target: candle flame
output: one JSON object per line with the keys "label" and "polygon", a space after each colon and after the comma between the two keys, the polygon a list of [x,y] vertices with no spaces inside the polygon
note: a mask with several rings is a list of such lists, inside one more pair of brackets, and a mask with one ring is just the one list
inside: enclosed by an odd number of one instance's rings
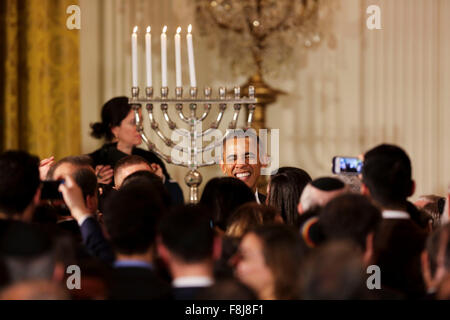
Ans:
{"label": "candle flame", "polygon": [[188,33],[191,33],[192,29],[192,25],[190,24],[189,23],[188,29]]}
{"label": "candle flame", "polygon": [[136,25],[133,30],[133,33],[137,33],[138,28]]}
{"label": "candle flame", "polygon": [[148,26],[146,32],[149,33],[151,32],[151,28],[152,27]]}
{"label": "candle flame", "polygon": [[178,27],[176,31],[178,35],[181,31],[181,27]]}
{"label": "candle flame", "polygon": [[164,26],[163,29],[163,33],[166,33],[167,29],[167,26]]}

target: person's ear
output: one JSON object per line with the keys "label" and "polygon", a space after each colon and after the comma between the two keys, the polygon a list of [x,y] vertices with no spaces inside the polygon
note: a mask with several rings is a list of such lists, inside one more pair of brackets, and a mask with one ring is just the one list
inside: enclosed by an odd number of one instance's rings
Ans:
{"label": "person's ear", "polygon": [[118,138],[118,134],[120,129],[119,126],[113,126],[115,127],[111,127],[111,132],[116,139]]}
{"label": "person's ear", "polygon": [[86,200],[86,206],[89,211],[95,213],[97,209],[98,205],[98,199],[96,195],[87,195]]}
{"label": "person's ear", "polygon": [[219,163],[221,169],[224,174],[226,174],[226,168],[225,163],[222,158]]}
{"label": "person's ear", "polygon": [[369,188],[363,183],[361,183],[361,194],[370,198],[371,195],[370,194]]}
{"label": "person's ear", "polygon": [[218,236],[214,236],[213,243],[213,253],[212,251],[214,261],[219,260],[222,254],[222,238]]}
{"label": "person's ear", "polygon": [[39,186],[33,198],[33,205],[36,206],[40,203],[40,200],[42,188],[43,187]]}
{"label": "person's ear", "polygon": [[363,255],[363,262],[364,266],[369,266],[371,263],[373,257],[374,251],[373,246],[374,232],[370,232],[366,237],[365,246],[366,247],[365,251]]}
{"label": "person's ear", "polygon": [[158,236],[157,239],[156,244],[157,242],[157,253],[160,258],[164,261],[164,263],[168,265],[170,260],[170,254],[168,250],[164,244],[163,244],[160,236]]}
{"label": "person's ear", "polygon": [[303,214],[303,210],[300,200],[297,207],[298,214],[301,215]]}
{"label": "person's ear", "polygon": [[65,274],[65,270],[64,265],[60,262],[56,262],[55,265],[53,272],[53,276],[52,277],[54,281],[60,283],[64,280]]}
{"label": "person's ear", "polygon": [[270,161],[271,159],[269,155],[265,154],[260,157],[260,164],[262,168],[268,168],[270,165]]}

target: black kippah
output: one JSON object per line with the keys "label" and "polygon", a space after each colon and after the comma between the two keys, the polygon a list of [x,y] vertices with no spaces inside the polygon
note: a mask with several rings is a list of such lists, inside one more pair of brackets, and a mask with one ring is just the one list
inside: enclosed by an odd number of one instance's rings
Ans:
{"label": "black kippah", "polygon": [[311,185],[320,190],[325,191],[332,191],[341,189],[345,187],[345,184],[340,180],[336,178],[328,177],[324,177],[313,180],[311,183]]}

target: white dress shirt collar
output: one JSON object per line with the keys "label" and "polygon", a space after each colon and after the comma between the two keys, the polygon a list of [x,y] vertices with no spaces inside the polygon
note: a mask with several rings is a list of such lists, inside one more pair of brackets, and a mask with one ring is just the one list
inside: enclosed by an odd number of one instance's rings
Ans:
{"label": "white dress shirt collar", "polygon": [[255,194],[256,202],[259,204],[261,204],[259,197],[258,190],[257,188]]}
{"label": "white dress shirt collar", "polygon": [[383,220],[384,219],[410,219],[410,216],[408,212],[397,210],[384,210],[382,213]]}
{"label": "white dress shirt collar", "polygon": [[213,283],[213,279],[209,277],[205,276],[187,276],[185,277],[179,277],[173,280],[172,285],[172,286],[176,288],[191,287],[207,287],[212,285]]}

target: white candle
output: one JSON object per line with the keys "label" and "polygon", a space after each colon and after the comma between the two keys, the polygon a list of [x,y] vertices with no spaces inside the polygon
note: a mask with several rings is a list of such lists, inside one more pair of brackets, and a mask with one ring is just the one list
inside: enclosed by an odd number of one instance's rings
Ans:
{"label": "white candle", "polygon": [[167,87],[167,38],[166,36],[167,26],[164,26],[163,31],[161,35],[161,61],[162,81],[162,87]]}
{"label": "white candle", "polygon": [[196,87],[196,77],[195,70],[194,57],[193,46],[191,30],[192,32],[192,27],[190,24],[188,27],[187,41],[188,53],[189,71],[190,79],[190,83],[191,87]]}
{"label": "white candle", "polygon": [[146,73],[147,83],[147,87],[152,87],[152,65],[151,56],[152,58],[151,49],[151,35],[150,33],[151,29],[149,25],[147,28],[147,32],[145,37],[146,51]]}
{"label": "white candle", "polygon": [[137,32],[138,28],[139,27],[135,26],[133,31],[132,38],[132,83],[133,87],[138,87],[138,61],[137,42]]}
{"label": "white candle", "polygon": [[177,32],[175,35],[175,53],[176,73],[176,87],[182,87],[182,80],[181,61],[181,56],[180,41],[180,37],[181,27],[177,27]]}

